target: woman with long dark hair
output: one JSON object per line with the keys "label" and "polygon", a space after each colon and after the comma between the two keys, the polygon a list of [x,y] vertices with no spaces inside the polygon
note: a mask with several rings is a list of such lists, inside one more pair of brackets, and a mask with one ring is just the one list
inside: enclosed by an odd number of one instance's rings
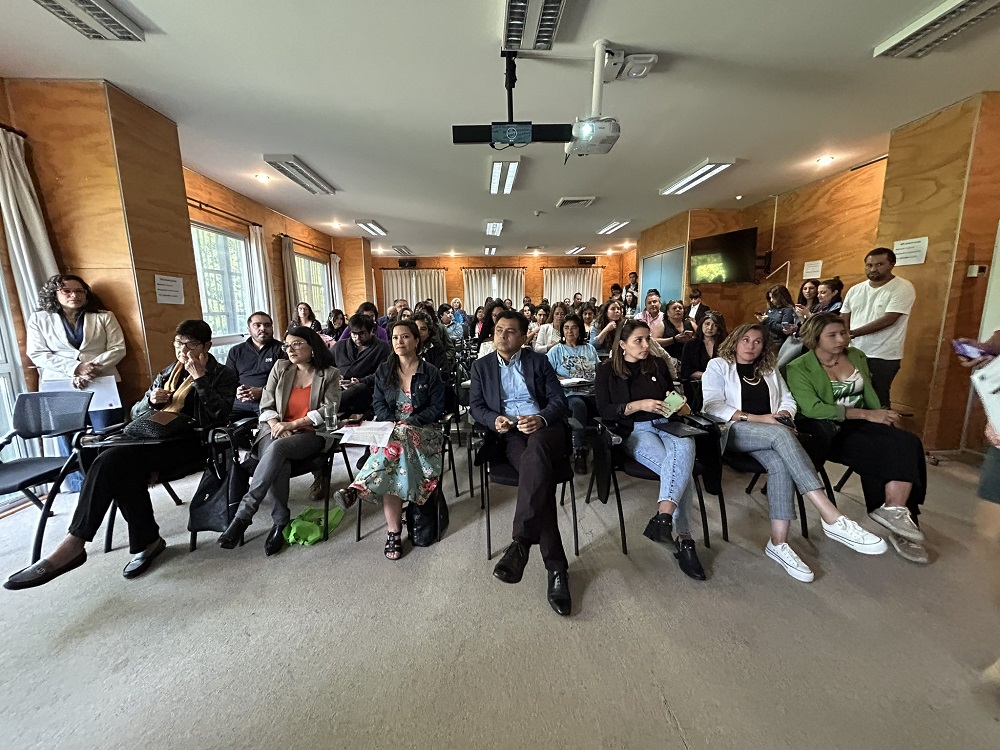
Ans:
{"label": "woman with long dark hair", "polygon": [[335,439],[327,429],[327,414],[336,414],[341,394],[341,374],[335,367],[332,353],[314,330],[304,326],[296,326],[286,333],[282,348],[287,354],[287,359],[276,360],[261,397],[260,429],[251,452],[250,466],[253,476],[250,486],[229,526],[218,540],[222,548],[231,549],[237,547],[265,496],[271,500],[273,526],[265,541],[264,548],[267,557],[280,552],[285,543],[283,532],[290,521],[288,501],[291,463],[310,460],[329,448]]}
{"label": "woman with long dark hair", "polygon": [[716,354],[719,346],[727,337],[725,321],[721,313],[710,311],[704,316],[695,333],[695,339],[684,344],[681,360],[680,375],[689,404],[694,411],[700,411],[703,403],[700,382],[708,363]]}
{"label": "woman with long dark hair", "polygon": [[819,282],[817,291],[818,305],[813,309],[812,314],[816,314],[824,312],[833,313],[839,313],[843,303],[842,296],[844,285],[838,276]]}
{"label": "woman with long dark hair", "polygon": [[650,328],[644,321],[632,319],[623,325],[619,340],[609,360],[598,366],[595,387],[598,412],[616,434],[623,438],[624,449],[630,456],[660,476],[657,512],[647,525],[643,535],[653,541],[673,545],[682,572],[697,580],[705,580],[705,573],[697,556],[694,542],[690,535],[689,514],[693,504],[692,475],[695,458],[694,439],[676,437],[654,426],[654,421],[665,419],[671,412],[664,400],[672,390],[672,378],[664,359],[650,355]]}
{"label": "woman with long dark hair", "polygon": [[479,340],[478,358],[484,357],[495,350],[494,335],[494,330],[496,322],[500,315],[507,309],[502,300],[497,299],[487,304],[484,313],[484,324],[481,329]]}
{"label": "woman with long dark hair", "polygon": [[590,341],[600,357],[610,356],[611,352],[617,345],[621,329],[625,322],[624,309],[624,303],[619,298],[613,298],[600,307],[591,330]]}
{"label": "woman with long dark hair", "polygon": [[370,456],[352,484],[333,495],[340,506],[349,507],[359,499],[382,503],[387,526],[384,556],[397,561],[402,555],[402,508],[404,501],[423,505],[437,488],[441,472],[443,436],[435,424],[444,414],[445,388],[438,369],[418,356],[419,332],[414,321],[398,321],[390,331],[393,351],[375,374],[374,409],[376,421],[394,421],[396,425],[386,448],[372,447]]}
{"label": "woman with long dark hair", "polygon": [[525,346],[533,348],[534,341],[542,325],[547,322],[550,312],[550,307],[543,303],[536,307],[532,306],[532,316],[528,318],[529,322],[528,334],[525,342]]}
{"label": "woman with long dark hair", "polygon": [[556,302],[551,307],[551,311],[547,322],[540,327],[534,339],[533,347],[536,352],[545,354],[559,343],[561,339],[561,327],[569,311],[569,305],[563,302]]}
{"label": "woman with long dark hair", "polygon": [[476,308],[473,319],[473,323],[471,327],[470,336],[479,342],[481,333],[486,321],[484,305]]}
{"label": "woman with long dark hair", "polygon": [[324,334],[330,337],[336,342],[340,337],[347,328],[347,323],[345,315],[343,311],[339,309],[334,309],[329,314],[326,328],[323,331]]}
{"label": "woman with long dark hair", "polygon": [[794,330],[796,325],[795,310],[789,290],[784,285],[774,285],[766,292],[767,311],[756,315],[757,319],[769,333],[772,344],[779,347]]}
{"label": "woman with long dark hair", "polygon": [[638,311],[638,294],[628,289],[623,296],[624,314],[626,318],[632,318]]}
{"label": "woman with long dark hair", "polygon": [[294,328],[300,326],[309,328],[317,333],[322,330],[322,326],[316,318],[315,314],[311,306],[305,302],[299,302],[296,306],[295,313],[286,331],[290,331]]}
{"label": "woman with long dark hair", "polygon": [[670,356],[679,361],[682,356],[684,346],[692,340],[695,332],[694,321],[684,316],[684,304],[682,300],[670,300],[666,305],[663,320],[663,338],[671,338],[671,343],[663,347]]}

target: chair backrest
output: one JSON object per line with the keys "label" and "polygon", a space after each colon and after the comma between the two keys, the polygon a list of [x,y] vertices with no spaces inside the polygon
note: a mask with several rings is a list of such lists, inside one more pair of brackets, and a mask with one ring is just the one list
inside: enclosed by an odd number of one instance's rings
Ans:
{"label": "chair backrest", "polygon": [[19,437],[26,439],[43,437],[86,429],[88,410],[93,394],[89,391],[59,391],[53,392],[21,393],[16,400],[12,424]]}

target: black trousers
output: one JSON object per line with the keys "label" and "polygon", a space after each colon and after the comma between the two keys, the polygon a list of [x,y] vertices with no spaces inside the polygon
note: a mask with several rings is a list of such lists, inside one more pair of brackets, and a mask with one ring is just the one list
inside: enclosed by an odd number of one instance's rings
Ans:
{"label": "black trousers", "polygon": [[368,418],[373,417],[373,392],[371,388],[362,382],[343,390],[339,407],[339,414],[346,416],[361,414]]}
{"label": "black trousers", "polygon": [[568,563],[559,531],[556,501],[556,467],[562,465],[569,466],[566,426],[558,424],[547,426],[527,436],[513,430],[504,435],[503,446],[507,460],[517,469],[519,476],[517,500],[513,524],[512,538],[527,547],[538,544],[546,570],[567,571]]}
{"label": "black trousers", "polygon": [[128,525],[130,552],[134,554],[143,550],[159,537],[159,528],[155,520],[148,488],[152,473],[164,474],[181,468],[192,467],[205,459],[206,453],[199,437],[156,445],[120,446],[101,451],[88,468],[69,530],[71,535],[91,542],[115,499]]}
{"label": "black trousers", "polygon": [[871,381],[873,389],[879,398],[883,407],[887,409],[891,408],[890,392],[892,383],[900,368],[901,360],[867,359],[871,375]]}

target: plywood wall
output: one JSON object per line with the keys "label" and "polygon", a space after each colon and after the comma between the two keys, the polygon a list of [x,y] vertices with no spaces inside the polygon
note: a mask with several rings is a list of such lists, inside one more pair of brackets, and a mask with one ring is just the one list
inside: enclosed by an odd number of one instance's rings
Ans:
{"label": "plywood wall", "polygon": [[341,260],[341,282],[343,287],[345,312],[349,317],[362,302],[375,300],[377,293],[375,278],[372,267],[372,254],[370,240],[363,238],[334,238],[334,247]]}
{"label": "plywood wall", "polygon": [[7,98],[6,83],[5,79],[0,78],[0,124],[11,126],[12,124],[12,120],[10,108]]}

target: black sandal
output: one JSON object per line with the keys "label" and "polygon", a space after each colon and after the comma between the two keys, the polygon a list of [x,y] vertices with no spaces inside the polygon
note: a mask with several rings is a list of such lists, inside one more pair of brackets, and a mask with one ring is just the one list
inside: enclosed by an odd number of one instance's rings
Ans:
{"label": "black sandal", "polygon": [[402,532],[394,532],[388,531],[384,551],[385,557],[390,560],[399,560],[402,556],[403,549],[401,540]]}

